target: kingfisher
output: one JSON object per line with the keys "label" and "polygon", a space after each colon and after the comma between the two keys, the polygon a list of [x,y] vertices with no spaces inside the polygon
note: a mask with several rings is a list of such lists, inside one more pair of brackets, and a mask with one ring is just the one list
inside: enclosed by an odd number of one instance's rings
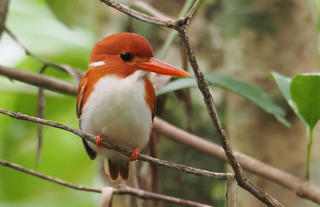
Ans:
{"label": "kingfisher", "polygon": [[[137,159],[140,151],[144,148],[149,139],[152,129],[156,97],[153,85],[150,80],[150,76],[151,72],[166,75],[175,76],[190,77],[191,75],[183,70],[155,59],[151,44],[143,37],[134,33],[119,33],[107,37],[96,43],[92,51],[90,58],[88,71],[81,79],[78,86],[76,107],[80,125],[80,129],[96,136],[96,144],[90,143],[83,139],[83,144],[90,159],[94,160],[97,155],[104,157],[104,164],[112,181],[120,179],[127,181],[129,177],[129,162]],[[118,152],[101,147],[104,140],[115,145],[132,152],[132,154],[129,158]]]}

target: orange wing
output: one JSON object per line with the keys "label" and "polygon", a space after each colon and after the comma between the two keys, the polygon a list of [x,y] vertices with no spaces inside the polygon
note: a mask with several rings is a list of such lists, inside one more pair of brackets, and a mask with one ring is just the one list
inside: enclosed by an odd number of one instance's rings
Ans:
{"label": "orange wing", "polygon": [[80,117],[82,113],[82,108],[87,98],[86,95],[87,95],[88,81],[88,73],[86,73],[81,79],[78,86],[77,97],[76,109],[78,118],[80,118]]}
{"label": "orange wing", "polygon": [[[88,87],[89,89],[88,82],[88,73],[86,73],[81,79],[78,86],[77,97],[76,109],[78,118],[81,116],[83,107],[89,95],[88,91],[89,93]],[[92,149],[91,149],[86,140],[82,139],[85,149],[87,153],[91,160],[94,160],[96,157],[96,152]],[[81,128],[81,122],[80,124],[80,130]]]}
{"label": "orange wing", "polygon": [[144,97],[152,114],[152,119],[154,118],[155,114],[155,105],[156,97],[154,89],[152,83],[147,79],[143,80],[145,81],[145,97]]}

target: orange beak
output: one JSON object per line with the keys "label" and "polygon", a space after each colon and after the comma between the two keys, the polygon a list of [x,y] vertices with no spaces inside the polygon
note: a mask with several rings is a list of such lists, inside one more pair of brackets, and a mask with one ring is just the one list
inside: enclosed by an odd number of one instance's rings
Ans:
{"label": "orange beak", "polygon": [[139,69],[147,71],[154,72],[160,74],[174,76],[191,77],[191,74],[183,70],[168,64],[158,60],[154,58],[150,58],[150,59],[138,63],[138,65]]}

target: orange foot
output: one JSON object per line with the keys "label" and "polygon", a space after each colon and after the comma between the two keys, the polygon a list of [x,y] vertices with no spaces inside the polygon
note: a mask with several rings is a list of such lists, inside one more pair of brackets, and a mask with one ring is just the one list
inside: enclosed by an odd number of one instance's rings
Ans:
{"label": "orange foot", "polygon": [[95,139],[97,148],[100,149],[102,149],[103,138],[102,138],[101,134],[98,134]]}
{"label": "orange foot", "polygon": [[138,147],[134,147],[132,151],[131,158],[130,156],[129,161],[134,161],[138,159],[139,155],[139,151]]}

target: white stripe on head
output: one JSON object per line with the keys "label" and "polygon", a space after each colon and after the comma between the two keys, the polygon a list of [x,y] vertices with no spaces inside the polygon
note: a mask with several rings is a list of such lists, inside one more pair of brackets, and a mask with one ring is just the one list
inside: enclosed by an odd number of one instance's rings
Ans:
{"label": "white stripe on head", "polygon": [[105,65],[105,62],[103,61],[96,61],[98,62],[93,62],[89,64],[89,67],[95,67]]}

